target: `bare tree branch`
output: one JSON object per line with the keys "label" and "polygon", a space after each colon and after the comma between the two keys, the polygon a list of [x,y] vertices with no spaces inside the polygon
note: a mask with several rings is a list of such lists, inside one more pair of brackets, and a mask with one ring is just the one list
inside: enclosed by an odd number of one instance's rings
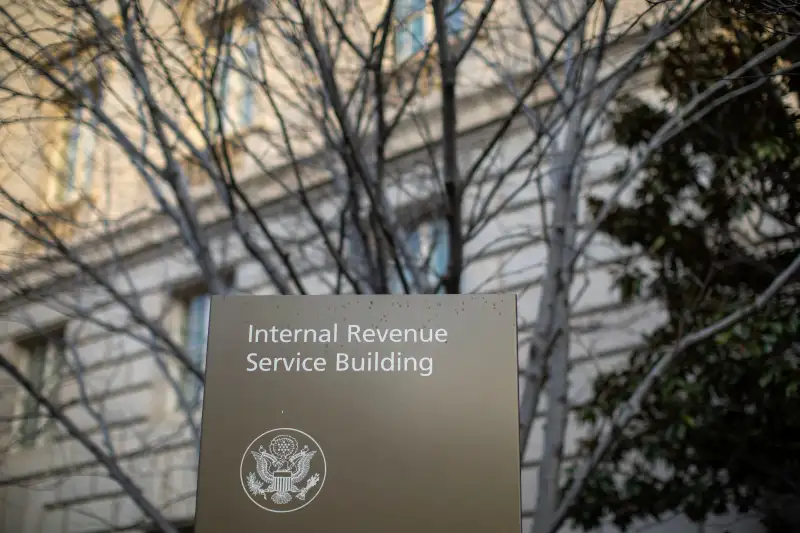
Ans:
{"label": "bare tree branch", "polygon": [[165,533],[178,533],[178,531],[144,495],[141,489],[119,466],[117,462],[86,437],[78,427],[44,396],[39,392],[22,372],[2,354],[0,354],[0,367],[4,370],[30,395],[36,400],[37,404],[43,407],[51,417],[64,427],[68,433],[85,447],[120,485],[147,517]]}

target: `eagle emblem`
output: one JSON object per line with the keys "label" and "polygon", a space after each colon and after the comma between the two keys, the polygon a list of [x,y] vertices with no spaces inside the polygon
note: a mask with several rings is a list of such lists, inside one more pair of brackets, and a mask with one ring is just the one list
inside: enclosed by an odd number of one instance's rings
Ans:
{"label": "eagle emblem", "polygon": [[[255,440],[246,452],[242,462],[243,484],[254,503],[265,509],[278,512],[284,512],[296,510],[308,503],[316,496],[323,480],[325,465],[321,450],[314,439],[301,431],[284,429],[268,432]],[[312,468],[319,453],[319,467],[312,474]],[[256,468],[245,473],[245,462],[248,462]],[[249,454],[253,461],[244,461]]]}

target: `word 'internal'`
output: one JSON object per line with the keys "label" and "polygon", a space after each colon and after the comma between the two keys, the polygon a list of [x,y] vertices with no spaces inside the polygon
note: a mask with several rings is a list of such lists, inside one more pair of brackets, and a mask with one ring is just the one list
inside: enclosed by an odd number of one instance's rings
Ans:
{"label": "word 'internal'", "polygon": [[[419,344],[430,343],[447,343],[448,331],[443,328],[364,328],[358,325],[350,324],[346,326],[343,342],[354,343],[382,343],[386,342]],[[335,343],[340,342],[340,329],[338,324],[334,324],[329,328],[298,328],[292,329],[273,326],[269,328],[257,328],[251,324],[248,331],[248,343]]]}

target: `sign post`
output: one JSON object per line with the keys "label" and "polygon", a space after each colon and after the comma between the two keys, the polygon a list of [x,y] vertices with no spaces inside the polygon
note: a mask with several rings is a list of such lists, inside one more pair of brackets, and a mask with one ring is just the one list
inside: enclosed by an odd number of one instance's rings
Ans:
{"label": "sign post", "polygon": [[202,533],[245,531],[380,533],[518,533],[520,529],[520,491],[516,299],[513,295],[429,296],[216,296],[212,299],[204,401],[195,532]]}

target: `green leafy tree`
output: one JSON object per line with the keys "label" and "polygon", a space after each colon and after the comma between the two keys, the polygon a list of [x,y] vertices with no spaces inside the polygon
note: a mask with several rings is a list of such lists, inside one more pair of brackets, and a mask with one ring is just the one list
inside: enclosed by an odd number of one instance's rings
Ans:
{"label": "green leafy tree", "polygon": [[[658,50],[659,84],[671,102],[683,103],[779,41],[788,44],[775,60],[736,79],[735,85],[761,84],[760,89],[713,104],[706,115],[651,155],[629,203],[616,209],[600,228],[621,243],[641,249],[643,258],[621,266],[618,282],[626,298],[653,298],[662,302],[669,316],[664,326],[648,337],[646,346],[633,354],[626,368],[605,374],[595,381],[593,399],[579,410],[583,421],[596,426],[628,397],[662,352],[688,332],[699,330],[754,299],[797,254],[800,237],[800,76],[784,67],[798,58],[800,47],[775,28],[790,24],[776,16],[741,16],[735,7],[720,1],[682,28],[678,40]],[[691,348],[648,396],[641,411],[593,473],[579,502],[572,508],[571,519],[586,530],[608,519],[625,529],[638,519],[658,518],[679,511],[695,521],[733,509],[757,511],[772,532],[800,531],[800,309],[798,280],[794,278],[761,312],[714,338]],[[655,106],[631,99],[621,101],[613,128],[618,142],[635,149],[646,142],[670,117],[669,106]],[[596,198],[591,204],[596,213],[601,203]]]}

